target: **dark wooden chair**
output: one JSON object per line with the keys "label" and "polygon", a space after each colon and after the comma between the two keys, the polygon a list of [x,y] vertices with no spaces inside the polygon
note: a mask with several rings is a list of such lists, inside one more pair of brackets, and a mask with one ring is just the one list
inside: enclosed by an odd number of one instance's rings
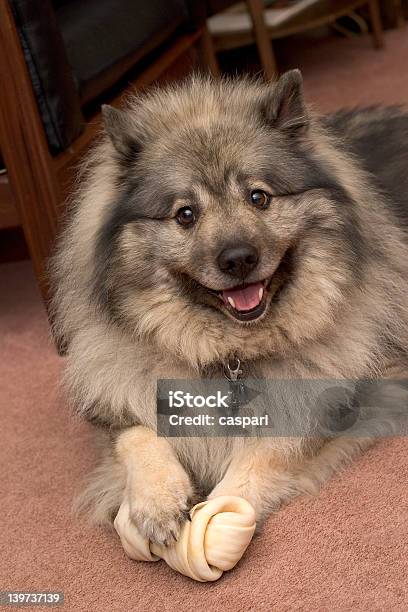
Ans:
{"label": "dark wooden chair", "polygon": [[[382,27],[378,0],[302,0],[282,12],[275,8],[273,3],[263,0],[246,0],[229,11],[211,18],[209,25],[216,51],[230,49],[256,43],[261,64],[266,78],[272,78],[278,74],[278,69],[273,49],[273,40],[308,30],[323,25],[333,23],[339,18],[363,7],[367,7],[369,15],[374,46],[380,49],[383,45]],[[208,0],[216,13],[230,6],[232,2],[225,0]],[[245,7],[249,15],[245,16]]]}
{"label": "dark wooden chair", "polygon": [[152,0],[148,3],[134,0],[89,0],[85,3],[69,0],[0,0],[0,153],[6,169],[0,176],[0,228],[21,224],[41,291],[46,302],[48,295],[46,264],[57,234],[58,224],[67,195],[71,190],[75,169],[101,127],[101,103],[118,105],[131,88],[145,88],[154,82],[181,76],[200,63],[217,73],[217,63],[205,25],[206,3],[177,0]]}

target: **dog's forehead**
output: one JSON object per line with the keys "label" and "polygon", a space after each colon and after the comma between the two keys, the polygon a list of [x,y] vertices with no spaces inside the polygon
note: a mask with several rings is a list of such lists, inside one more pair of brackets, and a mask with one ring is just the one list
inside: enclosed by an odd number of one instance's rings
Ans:
{"label": "dog's forehead", "polygon": [[188,118],[184,121],[179,120],[150,142],[151,149],[144,166],[151,177],[171,193],[191,193],[198,185],[208,193],[220,196],[230,193],[237,181],[238,177],[251,177],[271,186],[274,193],[295,193],[326,182],[327,178],[312,158],[308,146],[300,146],[297,140],[290,138],[280,130],[262,124],[257,117],[246,116],[233,118],[228,114],[216,115],[212,117]]}
{"label": "dog's forehead", "polygon": [[183,189],[187,189],[193,186],[200,186],[208,191],[217,192],[233,189],[237,182],[237,178],[244,175],[255,175],[271,165],[275,156],[277,161],[282,158],[283,153],[280,149],[278,138],[276,143],[271,143],[270,135],[266,135],[262,130],[257,130],[256,126],[240,125],[230,123],[221,125],[216,122],[203,126],[185,126],[185,129],[167,135],[166,140],[161,143],[156,142],[155,146],[157,154],[157,165],[167,178],[166,182]]}

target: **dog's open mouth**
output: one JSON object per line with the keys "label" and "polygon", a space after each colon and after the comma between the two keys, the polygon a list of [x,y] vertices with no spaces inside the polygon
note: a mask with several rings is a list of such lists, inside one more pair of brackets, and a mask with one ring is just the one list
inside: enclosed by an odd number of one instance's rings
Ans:
{"label": "dog's open mouth", "polygon": [[292,250],[288,248],[272,275],[265,279],[250,283],[242,283],[231,288],[216,290],[208,287],[187,275],[182,276],[190,290],[194,292],[201,303],[203,302],[219,310],[236,321],[244,323],[256,322],[262,319],[272,303],[277,303],[292,274]]}
{"label": "dog's open mouth", "polygon": [[241,321],[253,321],[261,317],[265,312],[268,306],[269,301],[269,289],[271,278],[264,280],[248,284],[244,284],[228,289],[211,293],[218,297],[222,302],[225,309],[235,318]]}

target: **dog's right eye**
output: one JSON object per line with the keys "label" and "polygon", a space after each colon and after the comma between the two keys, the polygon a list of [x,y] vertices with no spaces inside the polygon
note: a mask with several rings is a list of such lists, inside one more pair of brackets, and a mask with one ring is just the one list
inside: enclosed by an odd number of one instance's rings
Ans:
{"label": "dog's right eye", "polygon": [[270,202],[270,197],[265,191],[257,189],[258,190],[255,190],[251,191],[250,196],[251,204],[257,208],[262,209],[263,209],[267,208]]}
{"label": "dog's right eye", "polygon": [[177,222],[181,225],[186,227],[189,226],[193,225],[195,221],[195,216],[194,212],[191,207],[186,206],[179,209],[176,216]]}

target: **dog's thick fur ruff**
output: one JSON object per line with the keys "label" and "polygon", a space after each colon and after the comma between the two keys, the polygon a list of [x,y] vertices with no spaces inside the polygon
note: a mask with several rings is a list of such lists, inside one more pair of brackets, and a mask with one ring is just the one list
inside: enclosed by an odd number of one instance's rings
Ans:
{"label": "dog's thick fur ruff", "polygon": [[[272,378],[373,378],[403,375],[408,359],[408,205],[408,149],[406,145],[408,116],[398,109],[371,108],[319,119],[304,106],[300,74],[293,70],[271,86],[247,79],[215,81],[198,77],[133,99],[124,113],[105,108],[106,131],[83,169],[72,212],[52,266],[55,294],[53,306],[55,335],[68,346],[66,383],[79,415],[111,427],[109,449],[82,500],[100,522],[111,519],[125,495],[130,496],[133,517],[144,534],[163,543],[175,536],[195,495],[239,494],[251,501],[260,519],[298,492],[314,492],[331,473],[372,441],[376,434],[393,431],[389,412],[374,424],[362,426],[360,437],[340,437],[330,441],[280,438],[246,439],[156,438],[156,379],[219,376],[227,359],[239,357],[249,375]],[[265,315],[253,323],[241,324],[218,308],[204,288],[221,289],[228,281],[214,265],[216,251],[241,237],[256,243],[262,257],[250,282],[277,274],[279,285]],[[262,185],[273,194],[268,210],[256,210],[245,201],[245,189]],[[193,201],[199,211],[197,226],[189,230],[175,223],[175,210]],[[407,405],[407,392],[400,387],[401,404]]]}

